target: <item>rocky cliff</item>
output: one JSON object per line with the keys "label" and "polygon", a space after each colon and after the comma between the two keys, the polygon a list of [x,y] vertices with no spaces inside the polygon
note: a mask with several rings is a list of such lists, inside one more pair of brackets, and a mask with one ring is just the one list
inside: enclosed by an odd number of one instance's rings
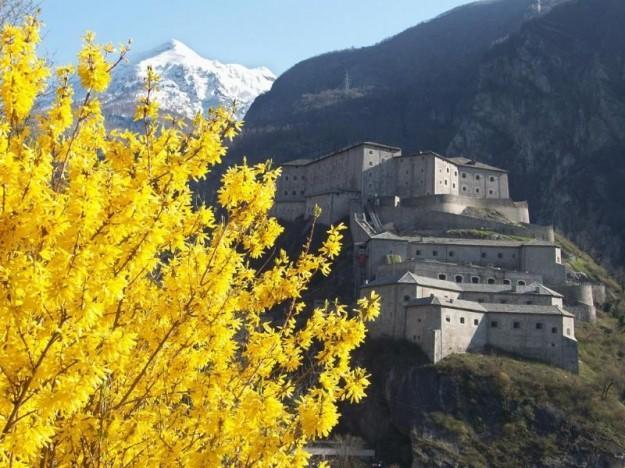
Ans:
{"label": "rocky cliff", "polygon": [[620,269],[625,263],[625,184],[625,27],[625,2],[618,0],[576,0],[560,6],[542,17],[524,24],[519,32],[491,49],[480,66],[476,93],[448,149],[452,153],[473,154],[511,170],[513,195],[528,199],[538,222],[553,222],[570,237],[604,263]]}

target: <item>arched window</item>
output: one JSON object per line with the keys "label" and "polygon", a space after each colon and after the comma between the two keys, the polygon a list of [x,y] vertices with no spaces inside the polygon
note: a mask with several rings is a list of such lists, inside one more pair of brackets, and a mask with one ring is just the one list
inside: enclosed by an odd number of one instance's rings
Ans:
{"label": "arched window", "polygon": [[455,281],[458,283],[462,283],[463,281],[463,276],[461,275],[456,275],[455,277]]}

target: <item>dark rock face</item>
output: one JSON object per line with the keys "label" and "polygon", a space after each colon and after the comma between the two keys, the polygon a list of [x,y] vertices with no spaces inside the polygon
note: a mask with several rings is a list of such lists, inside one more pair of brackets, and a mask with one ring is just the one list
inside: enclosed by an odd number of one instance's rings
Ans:
{"label": "dark rock face", "polygon": [[409,343],[373,340],[360,353],[361,362],[372,374],[372,385],[364,402],[356,406],[348,405],[342,409],[341,431],[361,435],[384,463],[415,467],[498,466],[567,467],[571,466],[614,467],[624,466],[623,435],[612,435],[618,427],[610,427],[611,421],[594,419],[602,412],[583,414],[586,406],[578,402],[589,399],[582,380],[559,370],[550,370],[499,357],[469,356],[454,356],[435,366],[427,363],[419,350]]}
{"label": "dark rock face", "polygon": [[511,170],[513,195],[528,197],[536,222],[553,222],[571,238],[605,264],[622,270],[625,260],[625,184],[625,27],[625,2],[617,0],[578,0],[566,4],[524,25],[519,33],[491,49],[480,68],[477,92],[448,151],[475,155]]}
{"label": "dark rock face", "polygon": [[247,114],[244,134],[234,142],[230,153],[236,158],[246,153],[252,162],[270,157],[276,162],[322,154],[358,141],[375,140],[399,146],[408,152],[421,148],[476,157],[511,170],[513,197],[529,200],[534,222],[553,223],[623,279],[625,262],[625,161],[625,2],[619,0],[496,0],[466,5],[370,47],[330,53],[301,62],[278,78],[271,91],[258,97]]}
{"label": "dark rock face", "polygon": [[[277,79],[269,92],[258,97],[246,115],[246,125],[243,136],[235,144],[232,151],[234,155],[246,154],[254,158],[270,157],[280,161],[327,152],[356,141],[375,140],[401,146],[407,150],[426,149],[444,149],[455,133],[458,116],[463,113],[463,104],[475,87],[479,61],[492,43],[518,30],[524,21],[538,14],[536,0],[497,0],[488,2],[479,2],[458,8],[429,22],[411,28],[374,46],[329,53],[300,62]],[[542,13],[563,0],[542,0]]]}

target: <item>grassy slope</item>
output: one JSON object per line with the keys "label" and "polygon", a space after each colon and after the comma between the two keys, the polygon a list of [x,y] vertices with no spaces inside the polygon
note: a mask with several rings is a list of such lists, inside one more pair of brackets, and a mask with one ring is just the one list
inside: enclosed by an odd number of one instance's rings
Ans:
{"label": "grassy slope", "polygon": [[[625,388],[625,333],[617,331],[618,325],[615,319],[603,316],[596,325],[583,324],[578,327],[577,334],[580,344],[581,372],[577,376],[549,366],[500,356],[458,355],[450,357],[439,364],[439,372],[453,375],[465,392],[465,400],[474,401],[478,408],[486,388],[494,392],[501,411],[495,419],[484,423],[484,412],[473,408],[459,408],[455,414],[433,413],[429,415],[432,424],[448,434],[450,440],[455,440],[460,450],[446,448],[448,454],[462,464],[475,465],[490,464],[514,466],[547,464],[549,460],[570,460],[567,464],[599,454],[625,452],[625,407],[623,403]],[[416,453],[426,462],[428,451],[417,447]],[[433,443],[426,440],[417,440],[417,445]],[[431,447],[430,454],[439,452]]]}

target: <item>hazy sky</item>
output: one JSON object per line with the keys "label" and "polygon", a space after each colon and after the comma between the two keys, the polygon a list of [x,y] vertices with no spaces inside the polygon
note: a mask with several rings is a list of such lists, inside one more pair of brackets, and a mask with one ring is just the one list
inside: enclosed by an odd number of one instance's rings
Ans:
{"label": "hazy sky", "polygon": [[99,41],[119,43],[132,37],[134,51],[139,52],[149,50],[172,38],[181,40],[205,57],[252,66],[266,65],[278,75],[302,59],[328,51],[370,45],[468,1],[460,0],[168,0],[42,0],[41,5],[44,28],[43,51],[56,63],[73,63],[82,36],[86,30],[95,31]]}

